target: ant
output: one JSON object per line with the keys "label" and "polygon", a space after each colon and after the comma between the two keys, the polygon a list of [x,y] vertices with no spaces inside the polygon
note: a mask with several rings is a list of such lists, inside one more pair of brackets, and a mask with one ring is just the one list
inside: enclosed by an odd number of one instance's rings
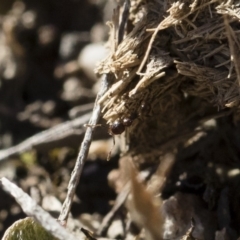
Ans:
{"label": "ant", "polygon": [[[132,114],[127,117],[125,117],[121,119],[115,120],[111,125],[110,123],[109,129],[108,131],[111,136],[112,134],[113,140],[113,145],[115,145],[115,140],[114,135],[119,135],[123,133],[127,127],[131,126],[133,122],[137,117],[139,115],[135,114]],[[112,150],[112,148],[108,154],[107,159],[108,160],[109,160],[111,155]]]}
{"label": "ant", "polygon": [[150,109],[149,105],[146,104],[146,102],[141,102],[140,108],[140,112],[136,113],[133,113],[121,119],[118,119],[113,122],[110,126],[109,129],[109,133],[112,135],[119,135],[123,133],[125,131],[126,127],[130,127],[135,119],[136,119],[141,116],[142,116],[142,113],[148,113]]}
{"label": "ant", "polygon": [[132,114],[128,116],[121,119],[116,120],[110,125],[109,129],[109,133],[112,135],[117,135],[121,134],[125,131],[126,127],[128,127],[132,125],[133,121],[137,118],[137,114]]}

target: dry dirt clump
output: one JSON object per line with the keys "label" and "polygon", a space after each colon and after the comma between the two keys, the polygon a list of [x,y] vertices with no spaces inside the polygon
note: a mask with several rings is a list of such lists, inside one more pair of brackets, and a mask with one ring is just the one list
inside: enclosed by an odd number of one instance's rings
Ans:
{"label": "dry dirt clump", "polygon": [[103,107],[104,117],[110,125],[117,121],[119,123],[128,122],[125,125],[126,143],[132,152],[155,160],[162,150],[184,141],[195,134],[196,126],[200,132],[203,128],[202,124],[212,118],[218,117],[233,109],[235,121],[239,119],[239,92],[240,76],[239,61],[240,37],[239,32],[240,6],[238,1],[221,0],[187,0],[177,1],[171,0],[159,1],[155,0],[147,1],[131,1],[128,22],[123,40],[119,43],[117,38],[119,26],[117,9],[110,25],[111,31],[110,44],[112,48],[111,54],[98,66],[97,73],[106,74],[114,79],[107,93],[99,100]]}

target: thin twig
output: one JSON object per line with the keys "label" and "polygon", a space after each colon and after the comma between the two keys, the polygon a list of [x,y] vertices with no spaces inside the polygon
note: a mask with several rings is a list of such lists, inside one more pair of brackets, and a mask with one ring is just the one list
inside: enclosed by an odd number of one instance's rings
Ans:
{"label": "thin twig", "polygon": [[113,24],[113,29],[112,42],[113,40],[112,49],[112,50],[113,55],[116,51],[118,44],[118,40],[119,24],[119,18],[120,10],[120,6],[118,6],[114,9],[113,10],[112,22]]}
{"label": "thin twig", "polygon": [[94,126],[96,126],[100,117],[101,111],[100,104],[99,106],[98,101],[100,98],[106,91],[108,87],[108,76],[103,74],[101,87],[95,101],[95,105],[93,111],[92,116],[89,122],[89,126],[86,131],[77,159],[75,166],[71,175],[71,178],[69,182],[67,196],[62,207],[62,208],[61,212],[59,216],[59,220],[62,222],[66,222],[69,214],[75,193],[80,177],[85,161],[86,161],[89,150],[91,144],[93,132],[94,130]]}
{"label": "thin twig", "polygon": [[124,33],[126,26],[129,14],[130,4],[130,0],[125,0],[123,7],[123,10],[121,18],[121,22],[119,27],[118,38],[118,45],[122,42],[124,34]]}
{"label": "thin twig", "polygon": [[0,151],[0,161],[12,156],[32,149],[44,143],[44,144],[58,140],[66,137],[72,134],[76,134],[76,128],[82,126],[89,121],[90,117],[91,117],[91,113],[88,113],[73,120],[62,123],[49,129],[39,133],[27,139],[21,143],[15,146]]}
{"label": "thin twig", "polygon": [[1,178],[0,181],[0,186],[16,200],[23,210],[28,216],[33,217],[48,231],[59,240],[78,240],[75,236],[70,233],[62,226],[47,212],[40,207],[29,195],[24,192],[17,186],[5,178]]}
{"label": "thin twig", "polygon": [[114,205],[110,212],[105,216],[97,232],[97,235],[102,236],[104,236],[106,233],[110,225],[114,218],[114,217],[118,211],[123,205],[126,200],[128,195],[130,191],[130,183],[128,182],[124,187],[122,191],[121,191],[117,197]]}

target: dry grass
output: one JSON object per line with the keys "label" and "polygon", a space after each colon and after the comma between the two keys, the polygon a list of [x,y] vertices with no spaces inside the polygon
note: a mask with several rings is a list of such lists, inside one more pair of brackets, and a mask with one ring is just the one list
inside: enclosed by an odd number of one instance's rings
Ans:
{"label": "dry grass", "polygon": [[[129,149],[134,153],[147,156],[165,143],[177,137],[175,144],[186,140],[190,135],[194,135],[194,130],[199,124],[199,119],[203,117],[207,118],[226,108],[235,108],[235,120],[238,120],[239,87],[240,80],[239,57],[239,33],[240,7],[237,1],[200,0],[178,1],[169,0],[153,1],[132,1],[129,20],[133,26],[126,34],[123,40],[118,46],[110,39],[110,44],[116,46],[109,57],[101,63],[97,70],[101,74],[105,73],[114,75],[115,79],[111,87],[99,101],[103,106],[104,117],[110,125],[114,121],[136,113],[140,116],[134,122],[131,127],[127,128],[126,141],[129,145]],[[116,23],[116,17],[110,28],[113,36]],[[142,106],[143,102],[149,110],[143,113]],[[160,149],[157,154],[152,156],[153,161],[159,155]]]}

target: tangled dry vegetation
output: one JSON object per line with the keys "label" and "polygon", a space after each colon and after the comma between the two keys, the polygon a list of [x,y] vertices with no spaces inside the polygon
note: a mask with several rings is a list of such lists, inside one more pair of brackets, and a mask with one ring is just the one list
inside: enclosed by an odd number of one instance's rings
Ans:
{"label": "tangled dry vegetation", "polygon": [[176,147],[177,143],[186,141],[190,136],[196,134],[192,131],[208,120],[219,116],[229,110],[234,110],[234,121],[238,121],[239,85],[239,39],[238,32],[239,12],[238,3],[231,1],[199,1],[132,1],[129,20],[132,28],[121,43],[117,45],[117,37],[118,22],[112,22],[111,27],[111,40],[112,54],[98,67],[98,74],[112,74],[115,80],[112,86],[104,96],[99,101],[103,107],[104,118],[111,124],[115,121],[134,116],[132,125],[127,128],[129,150],[142,156],[146,154],[156,160],[160,154],[162,146],[166,146],[167,141],[175,141],[169,145]]}

